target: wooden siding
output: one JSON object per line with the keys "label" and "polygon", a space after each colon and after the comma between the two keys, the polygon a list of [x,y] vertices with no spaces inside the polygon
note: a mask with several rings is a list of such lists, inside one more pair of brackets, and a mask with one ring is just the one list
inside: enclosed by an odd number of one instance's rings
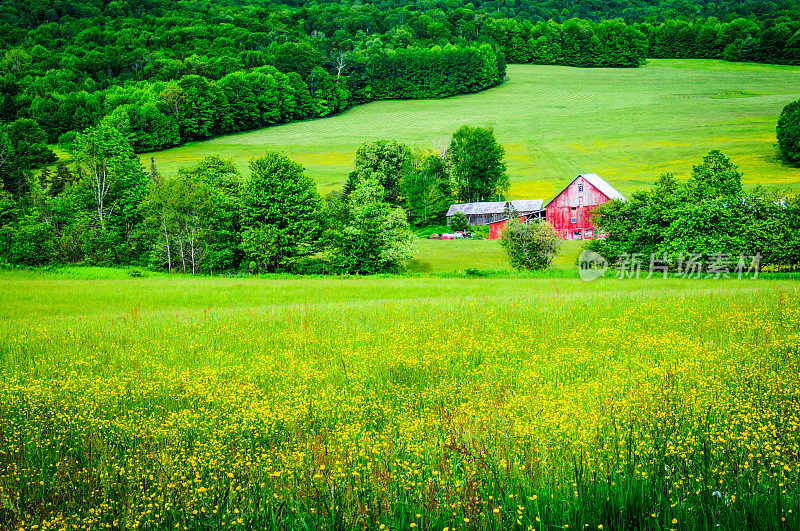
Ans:
{"label": "wooden siding", "polygon": [[[500,238],[500,234],[507,224],[508,220],[504,218],[503,220],[492,223],[489,224],[489,235],[488,239],[492,240],[496,240]],[[519,223],[525,222],[526,218],[525,216],[522,216],[518,218]]]}
{"label": "wooden siding", "polygon": [[546,206],[546,219],[556,230],[562,239],[568,240],[583,239],[591,239],[597,237],[595,227],[590,221],[590,213],[596,206],[609,200],[609,198],[584,178],[579,176]]}

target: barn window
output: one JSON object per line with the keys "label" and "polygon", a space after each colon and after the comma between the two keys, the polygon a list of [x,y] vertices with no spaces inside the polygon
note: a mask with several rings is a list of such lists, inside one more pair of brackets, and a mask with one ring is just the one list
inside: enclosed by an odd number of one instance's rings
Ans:
{"label": "barn window", "polygon": [[581,237],[582,231],[578,230],[577,230],[573,232],[573,238],[576,239],[581,239]]}
{"label": "barn window", "polygon": [[583,192],[583,183],[579,183],[578,186],[578,190],[579,192]]}
{"label": "barn window", "polygon": [[589,240],[592,236],[592,230],[585,230],[584,233],[585,238],[589,238]]}
{"label": "barn window", "polygon": [[571,221],[572,223],[576,223],[577,221],[577,208],[575,207],[571,207]]}

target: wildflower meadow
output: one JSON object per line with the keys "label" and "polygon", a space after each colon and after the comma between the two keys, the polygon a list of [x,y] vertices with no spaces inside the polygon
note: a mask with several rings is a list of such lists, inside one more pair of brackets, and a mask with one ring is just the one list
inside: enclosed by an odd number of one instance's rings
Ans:
{"label": "wildflower meadow", "polygon": [[800,524],[800,292],[797,281],[765,277],[757,280],[594,280],[531,278],[349,278],[333,279],[73,278],[45,273],[2,272],[0,286],[0,528],[25,530],[104,529],[490,530],[495,529],[797,529]]}

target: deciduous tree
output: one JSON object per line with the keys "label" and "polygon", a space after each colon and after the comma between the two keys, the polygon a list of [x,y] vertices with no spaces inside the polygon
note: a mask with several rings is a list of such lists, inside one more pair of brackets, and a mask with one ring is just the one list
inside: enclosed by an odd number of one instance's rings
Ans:
{"label": "deciduous tree", "polygon": [[508,190],[509,185],[504,158],[505,153],[504,149],[495,139],[492,128],[473,127],[465,124],[453,134],[448,152],[451,163],[451,171],[458,198],[461,202],[488,201],[503,199]]}
{"label": "deciduous tree", "polygon": [[779,149],[782,157],[788,164],[800,166],[800,99],[785,106],[779,118],[776,131]]}
{"label": "deciduous tree", "polygon": [[257,261],[260,268],[270,271],[275,271],[288,266],[292,260],[311,253],[316,250],[322,226],[321,216],[323,205],[313,180],[306,175],[302,166],[277,153],[269,152],[263,156],[250,159],[250,174],[244,183],[241,195],[241,214],[243,249],[247,259]]}
{"label": "deciduous tree", "polygon": [[332,265],[335,271],[352,274],[356,273],[367,274],[403,270],[415,248],[416,237],[410,229],[405,211],[384,201],[385,192],[379,181],[378,174],[374,172],[359,182],[347,198],[347,214],[344,222],[330,228],[325,238],[328,250],[332,255]]}

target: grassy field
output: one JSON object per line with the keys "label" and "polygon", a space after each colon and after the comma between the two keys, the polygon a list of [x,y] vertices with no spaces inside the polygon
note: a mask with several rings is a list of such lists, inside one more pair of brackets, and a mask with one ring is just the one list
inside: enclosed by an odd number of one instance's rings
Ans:
{"label": "grassy field", "polygon": [[[505,252],[501,247],[498,240],[434,240],[420,239],[419,248],[409,265],[409,273],[436,273],[463,272],[469,269],[474,269],[492,272],[513,271]],[[584,242],[578,241],[564,241],[553,262],[552,267],[566,271],[577,272],[577,261]]]}
{"label": "grassy field", "polygon": [[5,529],[521,529],[797,529],[800,511],[800,282],[781,280],[597,280],[501,278],[298,278],[290,279],[165,277],[125,278],[119,272],[98,270],[0,271],[0,528]]}
{"label": "grassy field", "polygon": [[214,153],[233,160],[245,171],[248,159],[268,149],[281,151],[304,165],[323,191],[339,186],[352,167],[354,152],[362,142],[388,137],[423,148],[445,146],[453,131],[465,123],[494,127],[497,138],[506,147],[513,198],[551,198],[578,172],[597,172],[625,194],[648,184],[658,175],[669,170],[684,178],[705,153],[718,147],[744,171],[746,185],[761,184],[780,187],[800,184],[800,170],[783,167],[776,158],[775,126],[783,105],[800,98],[800,67],[732,63],[710,60],[652,60],[641,69],[585,69],[553,66],[509,65],[508,79],[502,86],[482,93],[439,100],[374,102],[331,118],[284,125],[191,144],[153,154],[162,173],[174,174],[177,168]]}

